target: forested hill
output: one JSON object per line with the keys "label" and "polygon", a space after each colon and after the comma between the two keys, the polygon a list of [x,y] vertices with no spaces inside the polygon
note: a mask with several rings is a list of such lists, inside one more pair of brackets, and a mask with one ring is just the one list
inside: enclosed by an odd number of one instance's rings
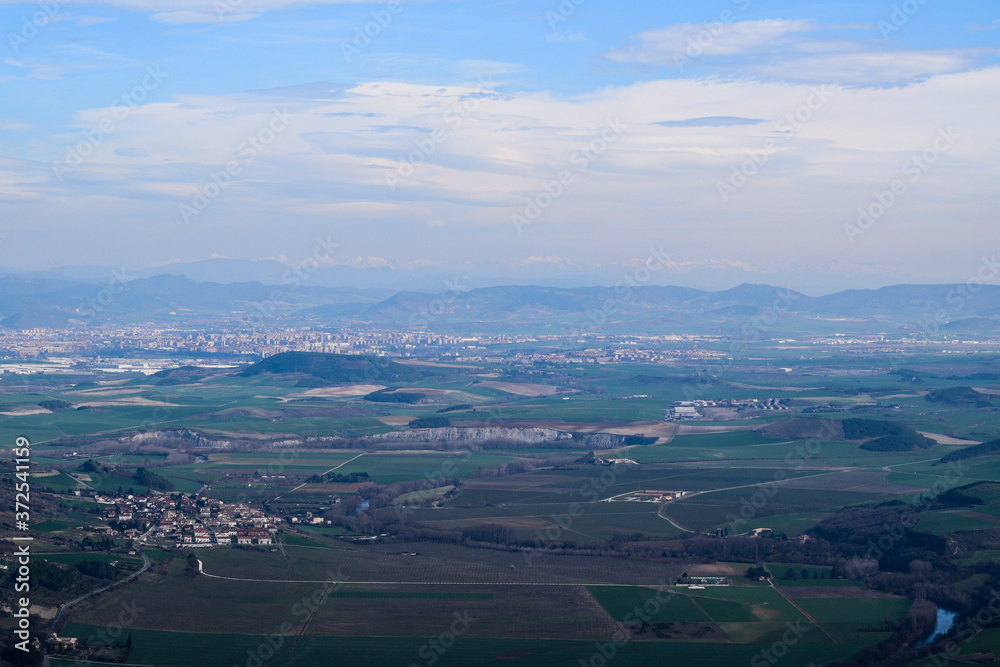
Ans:
{"label": "forested hill", "polygon": [[370,382],[385,383],[414,380],[422,375],[415,369],[383,357],[305,352],[285,352],[266,358],[239,373],[245,377],[267,373],[272,374],[306,374],[330,383],[365,383]]}

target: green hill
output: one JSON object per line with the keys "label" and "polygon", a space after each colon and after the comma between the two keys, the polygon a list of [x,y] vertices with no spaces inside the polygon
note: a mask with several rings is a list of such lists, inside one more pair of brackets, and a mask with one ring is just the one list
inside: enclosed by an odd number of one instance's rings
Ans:
{"label": "green hill", "polygon": [[985,456],[1000,454],[1000,439],[996,439],[980,444],[971,446],[949,453],[940,459],[940,463],[947,463],[953,461]]}
{"label": "green hill", "polygon": [[304,352],[286,352],[269,357],[243,370],[239,375],[248,376],[263,374],[302,374],[312,376],[331,384],[356,383],[386,383],[416,380],[422,375],[410,367],[382,357],[355,355],[346,355]]}
{"label": "green hill", "polygon": [[845,440],[867,440],[859,447],[869,451],[911,451],[915,449],[928,449],[934,446],[935,442],[921,435],[910,427],[892,422],[880,420],[858,419],[844,419],[842,423]]}

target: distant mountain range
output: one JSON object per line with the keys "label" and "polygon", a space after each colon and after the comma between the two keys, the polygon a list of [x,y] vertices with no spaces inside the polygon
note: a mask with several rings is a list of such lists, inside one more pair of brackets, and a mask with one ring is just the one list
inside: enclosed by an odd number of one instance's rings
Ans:
{"label": "distant mountain range", "polygon": [[979,335],[1000,333],[1000,286],[984,286],[973,295],[960,285],[899,285],[873,290],[848,290],[816,298],[770,285],[743,284],[724,291],[711,292],[685,287],[589,287],[503,286],[437,293],[308,285],[197,281],[185,276],[164,275],[126,280],[104,278],[103,282],[9,275],[0,278],[0,325],[10,328],[65,328],[96,323],[148,321],[202,323],[223,319],[257,325],[273,323],[339,326],[372,326],[441,332],[546,330],[551,331],[721,332],[757,327],[775,333],[801,331],[917,330],[944,333],[973,332]]}

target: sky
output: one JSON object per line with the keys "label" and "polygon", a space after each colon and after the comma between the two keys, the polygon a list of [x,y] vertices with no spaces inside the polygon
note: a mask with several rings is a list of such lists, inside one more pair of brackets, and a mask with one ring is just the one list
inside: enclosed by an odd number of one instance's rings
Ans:
{"label": "sky", "polygon": [[655,260],[652,282],[721,289],[745,282],[786,286],[812,294],[901,283],[967,282],[1000,250],[1000,60],[1000,5],[996,1],[774,2],[731,0],[697,3],[574,0],[444,0],[357,2],[330,0],[51,0],[34,3],[0,1],[0,267],[24,272],[79,265],[135,269],[219,258],[392,268],[404,274],[454,276],[468,281],[608,284]]}

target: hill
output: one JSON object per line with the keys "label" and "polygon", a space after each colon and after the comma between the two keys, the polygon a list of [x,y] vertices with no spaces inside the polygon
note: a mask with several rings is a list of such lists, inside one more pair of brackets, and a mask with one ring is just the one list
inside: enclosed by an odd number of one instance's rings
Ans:
{"label": "hill", "polygon": [[416,380],[422,375],[410,367],[382,357],[304,352],[286,352],[269,357],[241,371],[239,375],[248,376],[263,374],[302,374],[316,378],[330,384],[359,383],[387,383]]}
{"label": "hill", "polygon": [[1000,454],[1000,439],[996,439],[990,441],[964,448],[950,453],[941,458],[939,462],[944,463],[978,457]]}
{"label": "hill", "polygon": [[933,390],[925,396],[927,401],[947,404],[950,405],[972,405],[984,407],[989,406],[989,396],[983,394],[968,386],[958,386]]}
{"label": "hill", "polygon": [[892,422],[880,420],[856,419],[845,419],[842,423],[845,440],[867,440],[859,447],[869,451],[889,451],[898,452],[932,448],[936,443],[932,440],[921,435],[910,427]]}

